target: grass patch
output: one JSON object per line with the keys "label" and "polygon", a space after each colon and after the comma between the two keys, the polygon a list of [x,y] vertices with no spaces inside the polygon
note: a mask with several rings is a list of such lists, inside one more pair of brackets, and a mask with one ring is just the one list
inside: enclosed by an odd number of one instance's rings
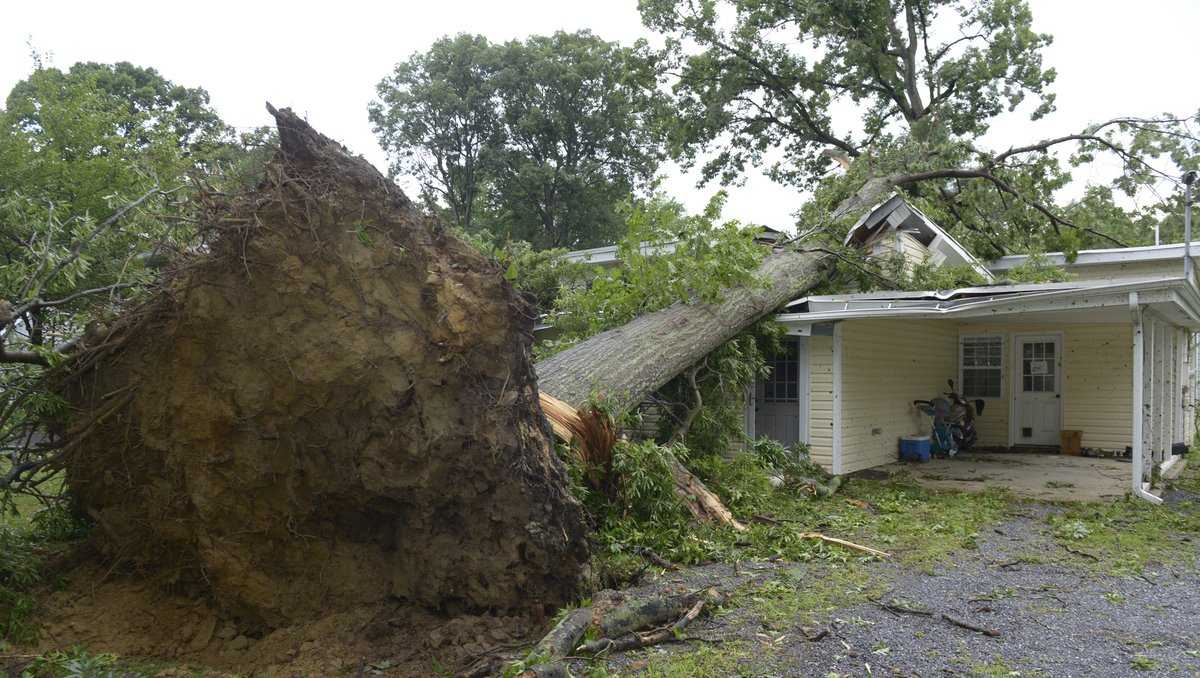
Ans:
{"label": "grass patch", "polygon": [[[637,547],[648,547],[673,562],[684,564],[779,558],[793,562],[843,564],[861,561],[864,557],[856,552],[800,536],[801,532],[819,532],[888,551],[903,563],[931,572],[948,563],[953,552],[975,548],[980,529],[1007,518],[1016,500],[1003,489],[973,493],[927,490],[904,478],[882,481],[854,478],[845,482],[837,493],[829,497],[815,497],[802,491],[771,488],[764,472],[743,456],[733,461],[707,461],[703,467],[703,478],[741,520],[747,523],[748,530],[740,533],[724,527],[695,523],[685,515],[673,520],[644,521],[631,518],[609,521],[601,533],[601,545],[594,566],[614,580],[640,567],[632,555]],[[753,523],[754,515],[770,516],[781,524]]]}
{"label": "grass patch", "polygon": [[[733,641],[714,646],[702,645],[691,650],[682,652],[656,653],[643,653],[632,656],[635,662],[645,662],[643,669],[637,674],[643,678],[721,678],[758,676],[762,674],[752,658],[752,654],[746,643],[741,641]],[[601,674],[592,674],[595,678],[610,675],[606,672]]]}
{"label": "grass patch", "polygon": [[[1120,575],[1137,575],[1156,565],[1178,564],[1193,567],[1197,566],[1195,549],[1184,541],[1200,538],[1200,511],[1171,504],[1156,505],[1140,499],[1128,498],[1122,501],[1099,503],[1058,503],[1063,510],[1047,517],[1051,536],[1061,545],[1072,550],[1077,557],[1081,551],[1089,555],[1082,558],[1074,557],[1069,561],[1076,565]],[[1200,494],[1200,472],[1195,461],[1189,460],[1189,466],[1175,484],[1180,489]]]}
{"label": "grass patch", "polygon": [[765,582],[755,582],[736,594],[728,605],[744,608],[738,614],[747,614],[760,621],[765,630],[775,632],[790,632],[801,626],[823,622],[834,610],[878,598],[888,590],[889,582],[873,577],[860,562],[837,566],[824,565],[787,571]]}

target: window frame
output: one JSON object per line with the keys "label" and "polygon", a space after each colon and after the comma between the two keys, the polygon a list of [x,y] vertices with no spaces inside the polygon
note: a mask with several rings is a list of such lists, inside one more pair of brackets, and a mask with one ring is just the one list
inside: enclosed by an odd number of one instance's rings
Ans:
{"label": "window frame", "polygon": [[[1007,366],[1006,349],[1007,343],[1005,334],[997,333],[960,334],[958,344],[958,385],[960,394],[965,399],[998,400],[1004,398],[1005,386],[1005,370]],[[995,366],[965,366],[965,346],[970,341],[981,341],[998,342],[998,354],[999,364]],[[968,393],[965,374],[968,369],[975,370],[994,370],[998,376],[997,385],[997,392],[993,394],[984,394]]]}

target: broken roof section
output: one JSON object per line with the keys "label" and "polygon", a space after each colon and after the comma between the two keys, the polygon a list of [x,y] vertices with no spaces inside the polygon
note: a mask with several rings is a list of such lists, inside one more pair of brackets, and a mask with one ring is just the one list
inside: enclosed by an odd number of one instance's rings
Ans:
{"label": "broken roof section", "polygon": [[991,271],[951,236],[918,209],[907,202],[898,194],[894,194],[888,199],[881,203],[866,214],[851,228],[843,244],[866,248],[888,235],[908,234],[928,250],[929,264],[937,266],[948,265],[970,266],[989,283],[995,279]]}

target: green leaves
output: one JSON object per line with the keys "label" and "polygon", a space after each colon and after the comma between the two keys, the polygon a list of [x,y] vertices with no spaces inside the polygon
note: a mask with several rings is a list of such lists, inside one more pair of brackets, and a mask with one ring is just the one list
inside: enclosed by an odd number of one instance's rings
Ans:
{"label": "green leaves", "polygon": [[609,328],[624,324],[636,317],[681,301],[717,301],[728,288],[761,283],[753,276],[767,250],[753,240],[757,229],[746,228],[736,221],[718,222],[726,195],[717,193],[701,215],[687,215],[679,203],[657,194],[646,202],[623,207],[628,231],[618,245],[617,255],[623,265],[603,272],[586,287],[565,290],[555,306],[555,323],[567,345]]}
{"label": "green leaves", "polygon": [[[1043,99],[1034,118],[1052,109],[1052,97],[1045,91],[1055,75],[1042,67],[1040,51],[1051,39],[1032,30],[1032,18],[1024,0],[993,0],[965,4],[954,0],[855,1],[711,0],[700,4],[659,0],[644,0],[639,4],[645,24],[667,34],[683,70],[675,89],[681,114],[672,139],[686,160],[696,161],[701,151],[713,152],[703,168],[705,178],[734,179],[749,164],[762,166],[780,182],[811,187],[824,175],[830,164],[820,151],[831,148],[854,157],[888,136],[911,135],[926,141],[943,130],[952,136],[973,138],[985,132],[991,118],[1033,96]],[[854,110],[857,120],[835,119],[832,111]],[[694,42],[696,50],[683,51],[681,45]]]}
{"label": "green leaves", "polygon": [[462,35],[437,41],[427,53],[413,55],[377,86],[378,99],[370,105],[370,116],[381,143],[392,157],[392,174],[413,174],[422,184],[427,203],[446,210],[449,220],[464,230],[488,229],[502,237],[529,241],[536,247],[582,248],[609,243],[620,235],[622,223],[615,207],[652,178],[663,155],[658,124],[662,103],[654,90],[659,76],[651,51],[642,43],[627,48],[582,30],[493,45],[481,36]]}

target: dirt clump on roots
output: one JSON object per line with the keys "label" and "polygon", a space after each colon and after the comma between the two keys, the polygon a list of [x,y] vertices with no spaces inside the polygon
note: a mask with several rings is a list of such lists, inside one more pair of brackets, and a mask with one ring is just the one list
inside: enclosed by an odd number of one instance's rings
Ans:
{"label": "dirt clump on roots", "polygon": [[[425,676],[464,671],[474,666],[495,664],[489,657],[532,644],[541,630],[531,617],[489,613],[461,614],[451,618],[396,602],[367,604],[275,630],[256,630],[229,619],[207,601],[168,592],[146,580],[113,576],[103,566],[83,565],[67,573],[60,588],[41,597],[40,643],[21,649],[23,657],[71,646],[83,646],[94,652],[113,652],[143,671],[164,678],[178,676],[224,678],[247,675],[270,676],[374,675],[397,676]],[[7,665],[0,655],[0,674],[7,668],[16,676],[24,666],[18,661]]]}
{"label": "dirt clump on roots", "polygon": [[114,576],[204,601],[220,624],[229,619],[258,639],[280,629],[337,614],[360,615],[381,605],[404,604],[445,613],[532,614],[567,603],[577,595],[588,560],[584,511],[569,493],[566,472],[554,453],[531,364],[532,314],[492,262],[427,218],[384,176],[287,110],[274,111],[281,147],[257,190],[243,197],[204,196],[211,238],[205,251],[178,266],[155,299],[126,315],[81,357],[62,389],[74,409],[66,467],[71,496],[96,525],[92,538]]}

